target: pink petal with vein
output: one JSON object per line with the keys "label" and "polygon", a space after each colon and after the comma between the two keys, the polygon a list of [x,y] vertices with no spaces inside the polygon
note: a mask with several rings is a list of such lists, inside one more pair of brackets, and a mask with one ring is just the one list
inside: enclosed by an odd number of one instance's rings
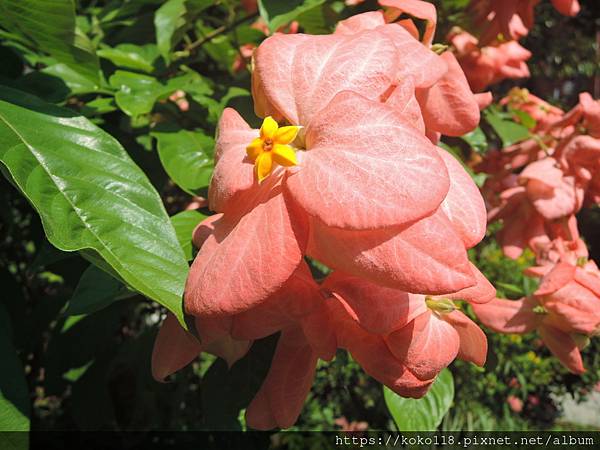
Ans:
{"label": "pink petal with vein", "polygon": [[428,310],[403,328],[399,329],[386,337],[387,346],[397,359],[403,362],[416,377],[423,380],[435,378],[443,368],[447,367],[457,356],[460,345],[460,338],[454,327],[435,314]]}
{"label": "pink petal with vein", "polygon": [[369,231],[351,231],[328,227],[313,218],[311,225],[311,236],[308,247],[307,254],[336,270],[341,270],[352,275],[365,278],[375,283],[409,292],[417,292],[425,294],[440,294],[459,291],[476,283],[462,242],[443,213],[439,210],[432,215],[408,226]]}
{"label": "pink petal with vein", "polygon": [[458,357],[463,360],[472,362],[479,366],[484,366],[487,355],[487,338],[483,332],[473,321],[460,311],[454,311],[450,313],[443,315],[443,319],[450,324],[451,324],[459,336],[460,342]]}
{"label": "pink petal with vein", "polygon": [[404,326],[416,317],[426,311],[424,296],[404,292],[396,289],[386,288],[370,282],[364,279],[347,275],[340,272],[333,272],[322,285],[322,289],[334,293],[347,311],[350,317],[357,321],[363,329],[371,333],[384,335]]}
{"label": "pink petal with vein", "polygon": [[462,69],[454,56],[451,52],[444,52],[441,56],[448,66],[448,70],[430,89],[417,91],[417,97],[419,101],[427,128],[449,136],[460,136],[472,130],[478,125],[480,118],[480,112],[478,103],[472,92]]}
{"label": "pink petal with vein", "polygon": [[193,315],[213,315],[238,313],[258,305],[283,286],[301,262],[306,240],[306,225],[290,200],[282,193],[278,178],[272,175],[264,181],[253,199],[248,199],[245,206],[251,210],[236,223],[233,218],[225,217],[213,222],[214,232],[205,242],[196,257],[190,271],[186,285],[185,294],[186,311]]}
{"label": "pink petal with vein", "polygon": [[215,153],[215,166],[209,190],[209,203],[212,210],[219,212],[225,212],[229,206],[230,201],[236,194],[248,190],[255,184],[254,169],[254,164],[247,158],[246,149],[250,142],[259,135],[258,130],[251,129],[241,116],[234,110],[226,107],[219,122]]}
{"label": "pink petal with vein", "polygon": [[466,248],[471,248],[481,241],[485,235],[487,222],[487,215],[484,200],[477,186],[461,164],[448,152],[442,149],[438,149],[438,153],[442,158],[446,166],[450,179],[450,187],[447,195],[442,203],[441,208],[451,222],[455,230],[462,238]]}
{"label": "pink petal with vein", "polygon": [[290,35],[277,34],[264,41],[258,48],[255,54],[255,70],[257,78],[260,82],[266,98],[272,104],[293,124],[308,125],[313,115],[325,106],[339,92],[346,90],[358,92],[367,97],[377,99],[393,83],[394,75],[397,71],[398,60],[393,57],[395,50],[394,44],[383,34],[377,31],[367,30],[354,35],[321,35],[309,36],[300,34]]}
{"label": "pink petal with vein", "polygon": [[539,304],[533,298],[524,298],[519,300],[514,300],[496,299],[484,304],[473,304],[472,307],[479,320],[486,326],[499,333],[514,333],[521,334],[529,332],[537,328],[543,318],[542,316],[533,312],[533,308]]}
{"label": "pink petal with vein", "polygon": [[287,185],[292,195],[309,214],[317,217],[329,226],[356,229],[378,228],[406,223],[432,213],[440,204],[448,191],[449,183],[446,168],[435,147],[415,129],[406,123],[387,105],[369,100],[354,93],[345,92],[340,94],[316,116],[306,132],[306,143],[308,150],[303,156],[301,169],[289,177]]}

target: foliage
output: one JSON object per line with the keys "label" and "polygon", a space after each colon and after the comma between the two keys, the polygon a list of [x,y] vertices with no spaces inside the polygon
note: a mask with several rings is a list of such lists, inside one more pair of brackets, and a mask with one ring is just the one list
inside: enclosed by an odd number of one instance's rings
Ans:
{"label": "foliage", "polygon": [[[184,211],[198,196],[205,196],[212,171],[215,127],[223,108],[234,105],[252,125],[257,125],[250,96],[250,79],[240,47],[259,44],[267,35],[251,25],[260,15],[270,32],[297,20],[301,30],[312,33],[331,32],[338,20],[374,6],[372,1],[352,8],[339,1],[260,1],[258,11],[247,10],[237,1],[173,0],[80,1],[0,0],[0,171],[0,278],[4,292],[0,304],[0,429],[150,430],[243,429],[239,416],[260,385],[277,339],[276,335],[254,345],[252,352],[228,370],[223,361],[204,355],[165,384],[155,383],[150,374],[151,347],[166,308],[188,326],[181,300],[189,263],[195,256],[190,233],[209,211]],[[532,336],[516,337],[487,333],[493,350],[483,371],[462,362],[451,367],[456,393],[453,406],[441,425],[442,429],[468,429],[548,426],[556,418],[552,395],[565,391],[582,397],[600,378],[593,370],[580,377],[569,375]],[[393,425],[379,384],[364,374],[347,353],[339,352],[332,364],[318,368],[316,382],[296,429],[333,429],[337,418],[368,422],[371,429],[390,429]],[[503,257],[491,235],[470,256],[496,285],[500,294],[512,298],[534,291],[536,282],[520,274],[528,256],[516,262]],[[529,131],[509,114],[491,107],[481,128],[462,138],[445,141],[468,161],[474,153],[524,138]],[[592,76],[582,61],[589,60],[589,48],[578,44],[568,65],[560,77]],[[506,405],[507,395],[516,395],[527,404],[520,416],[513,414]],[[587,367],[600,367],[594,340],[584,352]],[[462,2],[456,0],[441,8],[450,24]],[[528,37],[531,46],[546,48],[547,32]],[[600,224],[599,216],[588,217],[591,231]],[[539,53],[549,65],[554,56],[540,49]],[[225,380],[244,387],[233,393]]]}

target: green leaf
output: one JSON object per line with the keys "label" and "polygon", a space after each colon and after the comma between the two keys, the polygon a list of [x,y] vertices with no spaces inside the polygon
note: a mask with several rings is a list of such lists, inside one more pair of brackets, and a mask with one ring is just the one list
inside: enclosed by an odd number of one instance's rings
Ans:
{"label": "green leaf", "polygon": [[109,82],[112,87],[119,89],[115,96],[116,103],[125,113],[133,117],[150,113],[158,99],[162,96],[168,94],[164,87],[157,79],[153,77],[132,72],[118,70],[110,77]]}
{"label": "green leaf", "polygon": [[[24,369],[13,345],[12,330],[9,316],[3,304],[0,303],[0,416],[0,432],[13,431],[28,431],[30,424],[30,409],[28,388],[26,383]],[[0,433],[2,436],[10,433]],[[5,444],[0,439],[0,443]]]}
{"label": "green leaf", "polygon": [[211,5],[214,2],[207,0],[167,0],[156,12],[154,18],[154,23],[156,31],[156,40],[160,53],[168,64],[171,61],[170,54],[175,45],[179,42],[196,15],[204,9]]}
{"label": "green leaf", "polygon": [[521,124],[530,130],[531,130],[536,127],[537,122],[533,117],[526,112],[521,110],[514,109],[510,109],[510,112],[517,117]]}
{"label": "green leaf", "polygon": [[528,128],[511,120],[506,120],[493,108],[489,108],[484,111],[485,119],[494,130],[501,140],[504,147],[506,147],[526,139],[530,136]]}
{"label": "green leaf", "polygon": [[84,272],[68,304],[65,315],[74,315],[89,314],[99,310],[118,300],[134,295],[121,281],[115,278],[94,265],[90,265]]}
{"label": "green leaf", "polygon": [[201,76],[193,72],[189,72],[183,75],[169,79],[165,84],[155,78],[147,75],[126,71],[117,70],[109,79],[110,85],[119,90],[114,96],[118,106],[127,114],[133,117],[150,113],[158,100],[165,98],[177,90],[191,91],[196,92],[205,92],[210,89]]}
{"label": "green leaf", "polygon": [[97,51],[98,56],[111,61],[116,66],[150,73],[154,71],[154,61],[159,57],[157,46],[153,44],[149,44],[142,46],[124,43],[120,44],[113,48],[105,46]]}
{"label": "green leaf", "polygon": [[461,135],[461,139],[467,143],[472,149],[478,153],[484,153],[487,149],[487,138],[479,126],[472,131],[462,136]]}
{"label": "green leaf", "polygon": [[96,92],[99,90],[99,86],[94,82],[76,70],[65,64],[60,63],[58,64],[54,64],[41,70],[41,72],[58,78],[64,82],[71,92],[71,94],[83,94]]}
{"label": "green leaf", "polygon": [[47,53],[58,61],[67,65],[73,70],[96,83],[100,83],[99,63],[93,47],[88,38],[76,29],[75,4],[73,0],[1,0],[0,5],[0,25],[12,33],[19,36],[22,42],[30,48]]}
{"label": "green leaf", "polygon": [[278,28],[295,20],[302,14],[312,9],[325,3],[325,0],[290,0],[283,2],[279,0],[258,0],[259,12],[262,17],[268,25],[271,32],[275,32]]}
{"label": "green leaf", "polygon": [[452,403],[454,396],[454,384],[452,375],[449,369],[445,368],[438,376],[430,389],[425,396],[419,399],[405,398],[399,396],[385,386],[383,387],[385,403],[397,426],[399,431],[435,431],[441,423],[443,418],[448,411]]}
{"label": "green leaf", "polygon": [[496,281],[495,284],[497,286],[503,290],[507,293],[521,297],[525,295],[525,294],[522,288],[514,284],[501,282],[502,281]]}
{"label": "green leaf", "polygon": [[99,255],[129,286],[163,305],[173,312],[184,325],[181,296],[189,268],[159,196],[145,175],[114,138],[81,116],[76,116],[72,111],[46,104],[35,98],[14,90],[0,87],[0,160],[6,167],[11,177],[40,215],[48,240],[59,249],[66,251],[84,250],[88,253]]}
{"label": "green leaf", "polygon": [[196,211],[191,210],[181,212],[171,217],[171,220],[176,232],[180,244],[188,261],[193,260],[193,252],[192,235],[193,231],[198,224],[208,216],[206,216]]}
{"label": "green leaf", "polygon": [[87,102],[83,107],[81,111],[82,114],[87,117],[101,115],[109,113],[117,110],[116,104],[114,98],[97,98],[97,99]]}
{"label": "green leaf", "polygon": [[150,134],[157,139],[158,152],[162,164],[170,178],[180,187],[192,195],[196,195],[198,189],[205,187],[209,184],[213,169],[213,159],[214,141],[211,137],[207,136],[200,130],[193,131],[185,130],[174,130],[172,131],[157,131]]}
{"label": "green leaf", "polygon": [[167,63],[170,61],[170,53],[174,44],[180,37],[181,32],[186,24],[185,15],[187,11],[186,6],[186,0],[168,0],[156,11],[154,21],[156,32],[156,39],[159,51]]}

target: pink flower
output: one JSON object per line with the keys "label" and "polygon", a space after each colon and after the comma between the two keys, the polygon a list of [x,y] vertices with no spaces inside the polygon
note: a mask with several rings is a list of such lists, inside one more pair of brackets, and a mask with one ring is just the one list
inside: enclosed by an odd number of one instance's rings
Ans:
{"label": "pink flower", "polygon": [[[373,100],[385,101],[410,118],[411,122],[418,128],[449,135],[460,135],[474,128],[479,120],[479,108],[477,100],[470,91],[464,75],[451,54],[447,53],[440,57],[421,43],[399,24],[386,24],[383,14],[378,11],[357,15],[339,23],[334,36],[275,36],[266,40],[256,52],[253,91],[256,113],[260,116],[270,115],[276,118],[284,118],[292,124],[307,126],[314,114],[327,104],[335,94],[343,90],[354,91]],[[355,64],[360,58],[361,64]]]}
{"label": "pink flower", "polygon": [[499,82],[505,79],[513,79],[529,77],[529,71],[525,61],[531,57],[531,53],[515,41],[510,41],[492,46],[481,46],[480,42],[475,37],[464,31],[456,31],[450,34],[449,39],[453,46],[456,57],[465,74],[471,88],[475,92],[481,92],[488,86]]}
{"label": "pink flower", "polygon": [[560,109],[551,105],[538,97],[530,93],[527,89],[515,87],[508,92],[510,93],[500,101],[500,105],[507,105],[511,108],[525,112],[537,122],[533,131],[540,131],[545,130],[554,122],[562,118],[564,112]]}
{"label": "pink flower", "polygon": [[533,296],[514,301],[497,299],[485,304],[474,304],[473,308],[478,318],[487,326],[496,332],[523,334],[537,329],[544,343],[557,358],[570,370],[575,373],[585,372],[579,351],[587,342],[587,338],[596,332],[600,326],[600,273],[592,261],[581,267],[564,262],[560,262],[544,274],[539,288]]}
{"label": "pink flower", "polygon": [[486,360],[487,345],[485,335],[474,323],[458,310],[451,298],[463,298],[474,302],[487,301],[494,296],[494,288],[481,276],[477,288],[440,297],[426,297],[379,286],[359,278],[333,272],[324,282],[322,289],[331,293],[332,297],[327,303],[335,332],[338,347],[347,349],[367,373],[400,395],[419,398],[424,394],[439,372],[457,357],[482,365]]}
{"label": "pink flower", "polygon": [[574,176],[565,175],[558,165],[556,159],[548,157],[529,164],[519,176],[519,180],[526,188],[528,199],[536,210],[547,220],[554,220],[569,216],[578,212],[583,204],[584,191],[577,185]]}
{"label": "pink flower", "polygon": [[521,412],[523,408],[523,404],[522,400],[510,394],[507,398],[507,402],[511,410],[517,413]]}
{"label": "pink flower", "polygon": [[[481,196],[469,176],[452,156],[434,146],[390,106],[344,91],[316,115],[304,132],[304,151],[297,151],[298,166],[287,168],[279,166],[259,184],[255,172],[255,165],[246,154],[246,147],[261,133],[251,129],[235,111],[227,108],[220,122],[216,153],[217,162],[209,192],[210,208],[224,214],[211,219],[209,226],[214,230],[194,261],[186,287],[186,308],[189,313],[207,315],[236,313],[259,303],[281,287],[299,265],[304,255],[312,256],[333,268],[364,276],[383,284],[411,291],[434,294],[458,290],[475,283],[464,250],[481,240],[485,231],[485,210]],[[223,288],[222,275],[227,273],[231,280]],[[385,180],[408,180],[404,183],[391,183]]]}
{"label": "pink flower", "polygon": [[551,0],[554,7],[562,14],[568,16],[574,16],[578,14],[580,10],[580,6],[578,0]]}

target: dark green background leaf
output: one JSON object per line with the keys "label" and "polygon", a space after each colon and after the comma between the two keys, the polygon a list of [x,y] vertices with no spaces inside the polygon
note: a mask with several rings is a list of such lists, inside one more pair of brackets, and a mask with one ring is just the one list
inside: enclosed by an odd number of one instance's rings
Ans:
{"label": "dark green background leaf", "polygon": [[[29,430],[30,422],[29,417],[30,409],[28,389],[23,368],[20,360],[13,345],[12,329],[9,316],[3,304],[0,303],[0,434],[5,435],[9,433],[1,433],[5,431],[25,431]],[[4,444],[1,439],[0,443]]]}
{"label": "dark green background leaf", "polygon": [[76,29],[75,5],[73,0],[3,0],[0,4],[0,25],[15,34],[22,38],[23,43],[36,50],[41,50],[49,54],[59,62],[65,63],[72,69],[98,84],[100,83],[99,63],[93,47],[88,38]]}
{"label": "dark green background leaf", "polygon": [[188,193],[195,195],[200,188],[206,187],[209,183],[213,168],[213,157],[214,141],[211,137],[207,136],[200,130],[192,131],[184,130],[176,131],[161,131],[153,132],[152,136],[156,138],[159,156],[164,168],[173,181]]}
{"label": "dark green background leaf", "polygon": [[206,218],[206,216],[196,211],[191,210],[181,212],[171,217],[171,220],[175,229],[178,239],[183,250],[187,260],[189,261],[193,259],[193,254],[192,233],[194,229],[200,222]]}

